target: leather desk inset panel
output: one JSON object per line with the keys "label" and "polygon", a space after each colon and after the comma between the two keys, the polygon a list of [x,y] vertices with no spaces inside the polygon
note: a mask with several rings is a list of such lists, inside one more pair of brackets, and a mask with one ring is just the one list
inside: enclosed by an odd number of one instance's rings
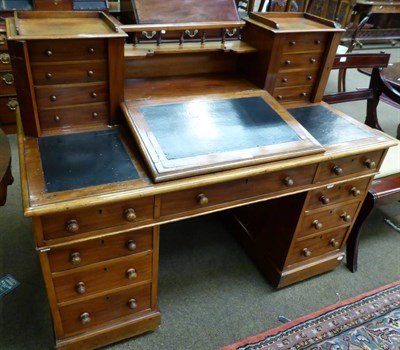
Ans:
{"label": "leather desk inset panel", "polygon": [[324,146],[329,146],[346,142],[356,141],[360,139],[373,137],[374,135],[358,127],[354,124],[338,116],[332,111],[322,106],[309,106],[300,108],[288,109],[289,112]]}
{"label": "leather desk inset panel", "polygon": [[104,130],[100,131],[43,137],[38,140],[45,182],[46,192],[52,192],[75,189],[90,186],[129,180],[138,179],[139,175],[121,141],[116,130]]}
{"label": "leather desk inset panel", "polygon": [[245,98],[168,104],[152,106],[144,106],[140,107],[146,121],[153,132],[167,159],[176,159],[216,153],[233,151],[294,141],[298,141],[300,138],[261,97]]}

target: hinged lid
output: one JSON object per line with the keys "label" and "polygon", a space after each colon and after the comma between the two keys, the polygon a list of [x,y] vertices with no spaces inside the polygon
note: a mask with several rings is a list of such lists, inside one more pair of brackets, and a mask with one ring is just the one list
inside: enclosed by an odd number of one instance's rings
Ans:
{"label": "hinged lid", "polygon": [[159,99],[125,101],[123,107],[125,115],[155,182],[163,181],[195,175],[297,157],[324,152],[323,147],[282,107],[264,90],[255,90],[241,93]]}

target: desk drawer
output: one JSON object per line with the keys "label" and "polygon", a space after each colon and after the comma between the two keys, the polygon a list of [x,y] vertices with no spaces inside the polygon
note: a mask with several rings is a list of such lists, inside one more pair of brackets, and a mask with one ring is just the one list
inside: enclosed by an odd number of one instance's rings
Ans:
{"label": "desk drawer", "polygon": [[16,109],[18,105],[18,102],[16,98],[3,97],[1,98],[0,99],[0,124],[15,124],[16,122]]}
{"label": "desk drawer", "polygon": [[376,151],[358,155],[337,159],[320,163],[317,173],[316,178],[316,182],[330,180],[334,181],[335,179],[359,173],[362,174],[375,172],[380,164],[383,155],[383,151]]}
{"label": "desk drawer", "polygon": [[32,64],[32,72],[34,81],[36,85],[44,85],[70,83],[104,81],[107,79],[107,70],[106,63],[103,59],[98,61],[69,62],[60,64]]}
{"label": "desk drawer", "polygon": [[273,94],[274,97],[281,103],[293,101],[309,101],[311,94],[313,91],[314,86],[312,85],[300,85],[302,86],[298,86],[279,88],[275,88]]}
{"label": "desk drawer", "polygon": [[145,221],[149,221],[153,219],[154,206],[154,197],[146,197],[148,198],[139,199],[127,202],[113,204],[106,206],[89,208],[78,211],[65,212],[58,214],[41,216],[42,228],[45,241],[46,240],[65,237],[72,237],[76,235],[102,229],[119,226],[132,227],[137,226]]}
{"label": "desk drawer", "polygon": [[362,198],[369,184],[370,178],[363,178],[365,179],[352,180],[345,183],[333,185],[328,185],[316,190],[310,191],[309,196],[309,201],[307,207],[308,210],[319,208],[345,201],[353,200],[357,200],[358,198]]}
{"label": "desk drawer", "polygon": [[114,288],[126,286],[145,281],[151,280],[152,274],[152,253],[148,252],[143,256],[134,256],[123,259],[116,259],[96,264],[95,267],[89,267],[85,269],[81,269],[68,274],[63,273],[58,277],[53,277],[53,282],[58,302],[73,300],[79,297],[87,297],[95,293],[109,290]]}
{"label": "desk drawer", "polygon": [[284,87],[300,85],[312,85],[315,81],[318,76],[318,69],[309,69],[311,70],[289,71],[282,71],[278,72],[276,80],[275,87]]}
{"label": "desk drawer", "polygon": [[91,125],[92,126],[98,124],[107,126],[109,117],[108,108],[108,103],[97,103],[75,106],[61,108],[45,109],[39,111],[39,118],[42,130],[54,129],[87,125]]}
{"label": "desk drawer", "polygon": [[72,0],[35,0],[35,10],[40,11],[69,11],[73,10],[72,5]]}
{"label": "desk drawer", "polygon": [[48,86],[49,87],[40,86],[35,88],[36,98],[39,109],[82,104],[87,104],[100,102],[104,102],[108,99],[107,84],[105,83],[91,83],[87,84],[75,85],[71,84]]}
{"label": "desk drawer", "polygon": [[308,166],[287,170],[275,173],[267,174],[221,184],[197,188],[164,195],[161,196],[161,217],[190,211],[199,212],[204,211],[208,208],[225,204],[229,207],[230,202],[240,201],[242,199],[247,199],[253,197],[266,196],[278,192],[291,191],[295,188],[311,184],[316,168],[315,164]]}
{"label": "desk drawer", "polygon": [[111,322],[115,323],[118,320],[124,317],[131,316],[141,311],[151,308],[151,283],[134,287],[118,292],[112,293],[99,297],[66,306],[61,306],[59,309],[63,328],[65,335],[70,335],[76,333],[81,333],[93,327],[96,327]]}
{"label": "desk drawer", "polygon": [[29,55],[31,62],[76,61],[85,60],[106,59],[106,41],[102,39],[91,39],[85,38],[80,40],[78,39],[74,40],[70,39],[62,40],[41,40],[29,41],[28,44]]}
{"label": "desk drawer", "polygon": [[301,237],[306,236],[327,230],[335,227],[344,225],[348,226],[352,224],[356,212],[360,203],[359,202],[336,206],[335,207],[322,211],[311,211],[305,214],[301,220],[300,229],[296,237]]}
{"label": "desk drawer", "polygon": [[280,65],[279,72],[282,72],[284,70],[289,70],[296,69],[300,68],[308,70],[313,70],[319,68],[321,61],[322,56],[322,52],[306,52],[308,53],[282,55],[280,61]]}
{"label": "desk drawer", "polygon": [[324,254],[337,250],[341,248],[348,228],[344,228],[338,230],[311,237],[307,239],[296,242],[292,248],[288,256],[287,265],[303,261],[308,259],[317,257]]}
{"label": "desk drawer", "polygon": [[83,242],[73,243],[65,247],[53,249],[47,252],[50,265],[51,272],[56,272],[73,269],[95,263],[101,260],[103,261],[115,258],[131,255],[142,252],[152,250],[152,243],[153,237],[152,232],[152,228],[146,228],[144,229],[131,231],[113,236],[98,238]]}
{"label": "desk drawer", "polygon": [[292,33],[287,35],[282,46],[282,52],[285,53],[303,52],[305,51],[309,52],[310,51],[317,51],[321,52],[324,51],[327,39],[327,33],[321,33],[316,32],[312,33]]}
{"label": "desk drawer", "polygon": [[16,91],[15,87],[14,78],[12,71],[5,71],[0,73],[0,95],[16,95]]}

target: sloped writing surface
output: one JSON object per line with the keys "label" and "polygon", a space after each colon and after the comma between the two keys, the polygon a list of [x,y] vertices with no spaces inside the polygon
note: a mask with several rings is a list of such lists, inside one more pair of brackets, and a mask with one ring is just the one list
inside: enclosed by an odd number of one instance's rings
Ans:
{"label": "sloped writing surface", "polygon": [[154,181],[158,182],[224,170],[237,168],[324,152],[324,148],[269,94],[263,90],[253,90],[234,93],[194,96],[184,96],[126,101],[121,105],[126,119]]}
{"label": "sloped writing surface", "polygon": [[139,175],[120,139],[118,132],[114,129],[107,130],[41,137],[38,141],[39,145],[46,192],[55,192],[82,188],[92,186],[129,180],[138,179]]}
{"label": "sloped writing surface", "polygon": [[141,112],[165,155],[168,160],[199,156],[218,153],[248,149],[301,140],[300,138],[261,97],[244,98],[208,101],[199,101],[140,107]]}
{"label": "sloped writing surface", "polygon": [[355,124],[346,119],[342,118],[333,111],[321,105],[311,106],[289,109],[288,110],[294,117],[297,121],[305,127],[322,146],[331,146],[348,142],[357,141],[366,138],[375,137],[375,135],[359,127]]}

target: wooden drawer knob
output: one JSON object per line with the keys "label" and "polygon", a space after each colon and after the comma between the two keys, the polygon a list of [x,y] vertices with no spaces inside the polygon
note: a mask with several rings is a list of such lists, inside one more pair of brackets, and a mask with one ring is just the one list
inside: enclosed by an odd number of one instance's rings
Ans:
{"label": "wooden drawer knob", "polygon": [[291,46],[295,46],[296,45],[296,41],[290,41],[289,44]]}
{"label": "wooden drawer knob", "polygon": [[353,187],[350,189],[350,193],[355,197],[359,196],[361,193],[361,191],[355,187]]}
{"label": "wooden drawer knob", "polygon": [[80,315],[80,319],[83,326],[84,325],[89,324],[91,321],[90,314],[87,312],[85,312]]}
{"label": "wooden drawer knob", "polygon": [[339,175],[338,176],[343,174],[343,169],[339,166],[334,166],[331,170],[335,175]]}
{"label": "wooden drawer knob", "polygon": [[51,101],[55,102],[57,100],[57,96],[53,95],[51,95],[50,98]]}
{"label": "wooden drawer knob", "polygon": [[92,115],[93,118],[97,118],[98,117],[98,113],[97,112],[93,112]]}
{"label": "wooden drawer knob", "polygon": [[11,111],[15,111],[17,109],[18,105],[18,101],[15,99],[10,99],[7,104],[7,106]]}
{"label": "wooden drawer knob", "polygon": [[323,227],[322,223],[318,220],[314,220],[312,223],[312,226],[316,229],[318,230],[322,228]]}
{"label": "wooden drawer knob", "polygon": [[79,229],[79,225],[77,220],[73,219],[69,220],[68,220],[66,224],[65,230],[70,233],[74,233],[78,231]]}
{"label": "wooden drawer knob", "polygon": [[10,55],[7,53],[1,53],[0,56],[0,62],[3,64],[9,64],[10,62]]}
{"label": "wooden drawer knob", "polygon": [[294,180],[290,177],[289,176],[285,178],[284,181],[283,180],[285,186],[290,187],[294,185]]}
{"label": "wooden drawer knob", "polygon": [[78,294],[82,294],[86,293],[86,289],[85,284],[84,282],[78,282],[75,287],[75,289]]}
{"label": "wooden drawer knob", "polygon": [[316,45],[317,45],[321,44],[321,40],[316,40],[314,41]]}
{"label": "wooden drawer knob", "polygon": [[278,100],[282,100],[283,98],[283,96],[282,95],[278,95],[277,98]]}
{"label": "wooden drawer knob", "polygon": [[133,251],[135,251],[137,247],[136,243],[132,240],[129,240],[126,245],[128,250]]}
{"label": "wooden drawer knob", "polygon": [[52,50],[46,50],[45,53],[46,56],[51,57],[53,54]]}
{"label": "wooden drawer knob", "polygon": [[46,73],[45,77],[47,77],[45,78],[49,80],[52,79],[52,73]]}
{"label": "wooden drawer knob", "polygon": [[300,96],[302,97],[306,97],[307,95],[307,93],[305,92],[301,92]]}
{"label": "wooden drawer knob", "polygon": [[289,82],[288,81],[288,78],[282,78],[282,82],[285,83]]}
{"label": "wooden drawer knob", "polygon": [[311,256],[311,252],[308,248],[304,248],[303,250],[302,248],[302,253],[304,257],[308,257]]}
{"label": "wooden drawer knob", "polygon": [[330,203],[330,201],[329,197],[323,195],[321,196],[320,196],[319,200],[322,204],[326,205]]}
{"label": "wooden drawer knob", "polygon": [[89,70],[87,73],[88,76],[91,77],[95,74],[94,73],[92,70]]}
{"label": "wooden drawer knob", "polygon": [[5,45],[7,41],[6,36],[7,35],[1,34],[0,35],[0,45]]}
{"label": "wooden drawer knob", "polygon": [[2,74],[2,79],[6,85],[12,85],[14,82],[14,77],[12,73],[7,73],[3,75]]}
{"label": "wooden drawer knob", "polygon": [[135,269],[133,268],[131,268],[127,270],[126,275],[129,280],[133,280],[137,278],[137,273]]}
{"label": "wooden drawer knob", "polygon": [[124,211],[124,216],[127,221],[132,222],[136,220],[137,216],[134,209],[133,208],[129,208]]}
{"label": "wooden drawer knob", "polygon": [[348,222],[352,221],[351,220],[351,216],[345,212],[343,212],[340,216],[341,219],[342,217],[343,221]]}
{"label": "wooden drawer knob", "polygon": [[60,117],[57,115],[55,116],[54,117],[54,121],[58,123],[60,121]]}
{"label": "wooden drawer knob", "polygon": [[308,75],[307,78],[307,80],[312,80],[313,78],[313,76],[312,75]]}
{"label": "wooden drawer knob", "polygon": [[291,61],[289,60],[285,60],[285,65],[290,65],[291,63]]}
{"label": "wooden drawer knob", "polygon": [[374,169],[376,168],[376,164],[373,160],[369,159],[367,159],[366,161],[365,159],[364,165],[369,169]]}
{"label": "wooden drawer knob", "polygon": [[81,262],[81,257],[79,252],[75,252],[71,254],[71,260],[70,260],[73,265],[79,265]]}
{"label": "wooden drawer knob", "polygon": [[92,92],[91,95],[92,98],[96,98],[97,97],[97,93],[96,92]]}
{"label": "wooden drawer knob", "polygon": [[311,58],[310,61],[310,63],[315,63],[316,61],[316,59],[315,58]]}
{"label": "wooden drawer knob", "polygon": [[205,194],[202,193],[200,194],[196,197],[197,202],[201,205],[207,205],[209,201]]}
{"label": "wooden drawer knob", "polygon": [[89,54],[91,55],[95,53],[95,52],[94,48],[89,48],[88,51]]}
{"label": "wooden drawer knob", "polygon": [[135,299],[130,299],[128,302],[128,307],[131,309],[136,309],[137,307],[137,303]]}
{"label": "wooden drawer knob", "polygon": [[332,238],[329,242],[330,245],[334,248],[338,248],[339,246],[339,242],[334,238]]}

